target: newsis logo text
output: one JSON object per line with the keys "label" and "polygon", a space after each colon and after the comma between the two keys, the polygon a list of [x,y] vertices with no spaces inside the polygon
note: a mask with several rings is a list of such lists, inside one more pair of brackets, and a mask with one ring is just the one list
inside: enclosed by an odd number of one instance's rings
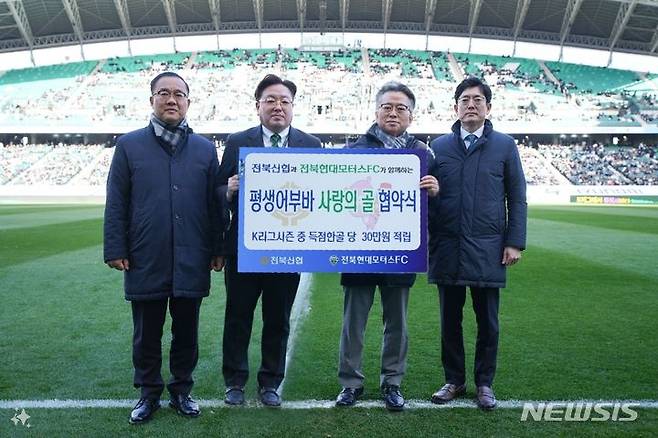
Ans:
{"label": "newsis logo text", "polygon": [[617,402],[613,403],[607,402],[540,402],[538,403],[524,403],[521,421],[549,421],[558,422],[562,421],[579,422],[583,422],[587,421],[598,422],[612,421],[619,422],[631,422],[636,420],[638,416],[637,411],[633,409],[634,404]]}

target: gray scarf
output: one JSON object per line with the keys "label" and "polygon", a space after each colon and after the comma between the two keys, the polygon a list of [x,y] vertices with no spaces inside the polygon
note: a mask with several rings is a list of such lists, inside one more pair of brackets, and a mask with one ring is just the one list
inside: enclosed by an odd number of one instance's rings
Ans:
{"label": "gray scarf", "polygon": [[373,126],[372,132],[379,140],[383,142],[385,148],[394,149],[398,149],[407,148],[407,146],[414,137],[406,131],[397,137],[392,136],[386,133],[375,123]]}
{"label": "gray scarf", "polygon": [[183,144],[186,139],[189,127],[185,118],[176,126],[166,124],[152,113],[151,118],[151,122],[155,135],[170,148],[172,155],[175,154],[176,150]]}

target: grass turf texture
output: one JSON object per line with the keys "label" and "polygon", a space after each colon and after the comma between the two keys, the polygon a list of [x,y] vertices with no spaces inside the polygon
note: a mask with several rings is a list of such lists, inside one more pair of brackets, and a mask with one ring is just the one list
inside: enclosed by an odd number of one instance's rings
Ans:
{"label": "grass turf texture", "polygon": [[[658,246],[658,208],[532,207],[530,211],[528,248],[521,263],[510,270],[508,288],[501,293],[499,368],[494,388],[499,399],[656,399],[658,384],[655,368],[658,357],[655,316],[658,312],[655,250]],[[87,207],[0,206],[0,280],[3,304],[0,317],[0,399],[63,399],[134,398],[130,352],[131,322],[129,305],[122,298],[121,275],[102,264],[102,209]],[[262,409],[205,409],[201,419],[190,421],[178,418],[167,409],[159,412],[154,422],[139,430],[127,427],[127,409],[31,410],[33,430],[23,430],[26,434],[91,435],[103,430],[112,436],[219,433],[223,436],[284,435],[326,436],[343,435],[385,436],[470,435],[584,434],[589,435],[654,434],[658,431],[656,410],[640,410],[638,420],[632,423],[520,423],[520,410],[500,410],[487,414],[468,409],[413,411],[392,415],[381,409],[318,410],[273,412]],[[310,313],[300,327],[284,390],[285,400],[333,399],[340,389],[335,379],[343,297],[335,274],[316,274],[312,284]],[[408,371],[402,387],[407,398],[426,400],[443,382],[439,348],[438,301],[435,287],[427,285],[426,277],[420,275],[410,297]],[[213,291],[202,307],[199,359],[194,396],[207,399],[223,397],[220,369],[224,298],[222,274],[213,274]],[[364,356],[364,371],[367,377],[365,399],[378,399],[381,334],[381,303],[376,299],[370,316]],[[255,375],[259,362],[260,325],[256,321],[250,353],[252,373],[246,396],[255,400]],[[468,368],[472,368],[475,332],[470,300],[465,308],[464,328]],[[0,437],[23,432],[9,421],[14,411],[0,409]],[[165,336],[163,373],[166,379],[169,336]],[[469,373],[469,398],[474,394]],[[62,219],[69,208],[69,222]]]}

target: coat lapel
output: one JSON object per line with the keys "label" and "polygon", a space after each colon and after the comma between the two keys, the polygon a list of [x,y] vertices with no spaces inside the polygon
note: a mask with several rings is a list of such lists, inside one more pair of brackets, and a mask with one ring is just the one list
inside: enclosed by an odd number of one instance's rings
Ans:
{"label": "coat lapel", "polygon": [[260,147],[264,147],[262,129],[261,124],[256,127],[252,128],[248,131],[247,138],[249,146]]}
{"label": "coat lapel", "polygon": [[299,147],[303,146],[300,142],[300,137],[292,126],[290,126],[288,137],[288,147]]}

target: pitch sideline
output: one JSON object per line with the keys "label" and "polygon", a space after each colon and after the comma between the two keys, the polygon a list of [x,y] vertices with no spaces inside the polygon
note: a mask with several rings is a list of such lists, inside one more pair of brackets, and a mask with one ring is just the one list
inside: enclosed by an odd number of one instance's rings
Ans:
{"label": "pitch sideline", "polygon": [[[0,400],[0,409],[63,409],[86,408],[102,409],[125,408],[132,408],[136,400],[128,399],[83,399],[79,400],[71,399],[62,400],[52,399],[50,400]],[[658,400],[609,400],[591,399],[589,400],[498,400],[497,409],[522,409],[526,403],[536,404],[545,403],[563,404],[572,403],[578,404],[595,403],[612,406],[616,404],[627,404],[632,407],[644,409],[658,409]],[[405,410],[442,409],[478,409],[474,401],[466,399],[460,399],[444,405],[438,405],[422,400],[407,400]],[[330,409],[335,407],[333,400],[295,400],[291,401],[284,401],[280,409],[299,410],[322,409]],[[220,399],[198,399],[200,407],[209,408],[233,409],[264,408],[259,402],[250,399],[243,407],[228,406]],[[359,401],[353,408],[372,409],[384,409],[384,401],[374,400]]]}

